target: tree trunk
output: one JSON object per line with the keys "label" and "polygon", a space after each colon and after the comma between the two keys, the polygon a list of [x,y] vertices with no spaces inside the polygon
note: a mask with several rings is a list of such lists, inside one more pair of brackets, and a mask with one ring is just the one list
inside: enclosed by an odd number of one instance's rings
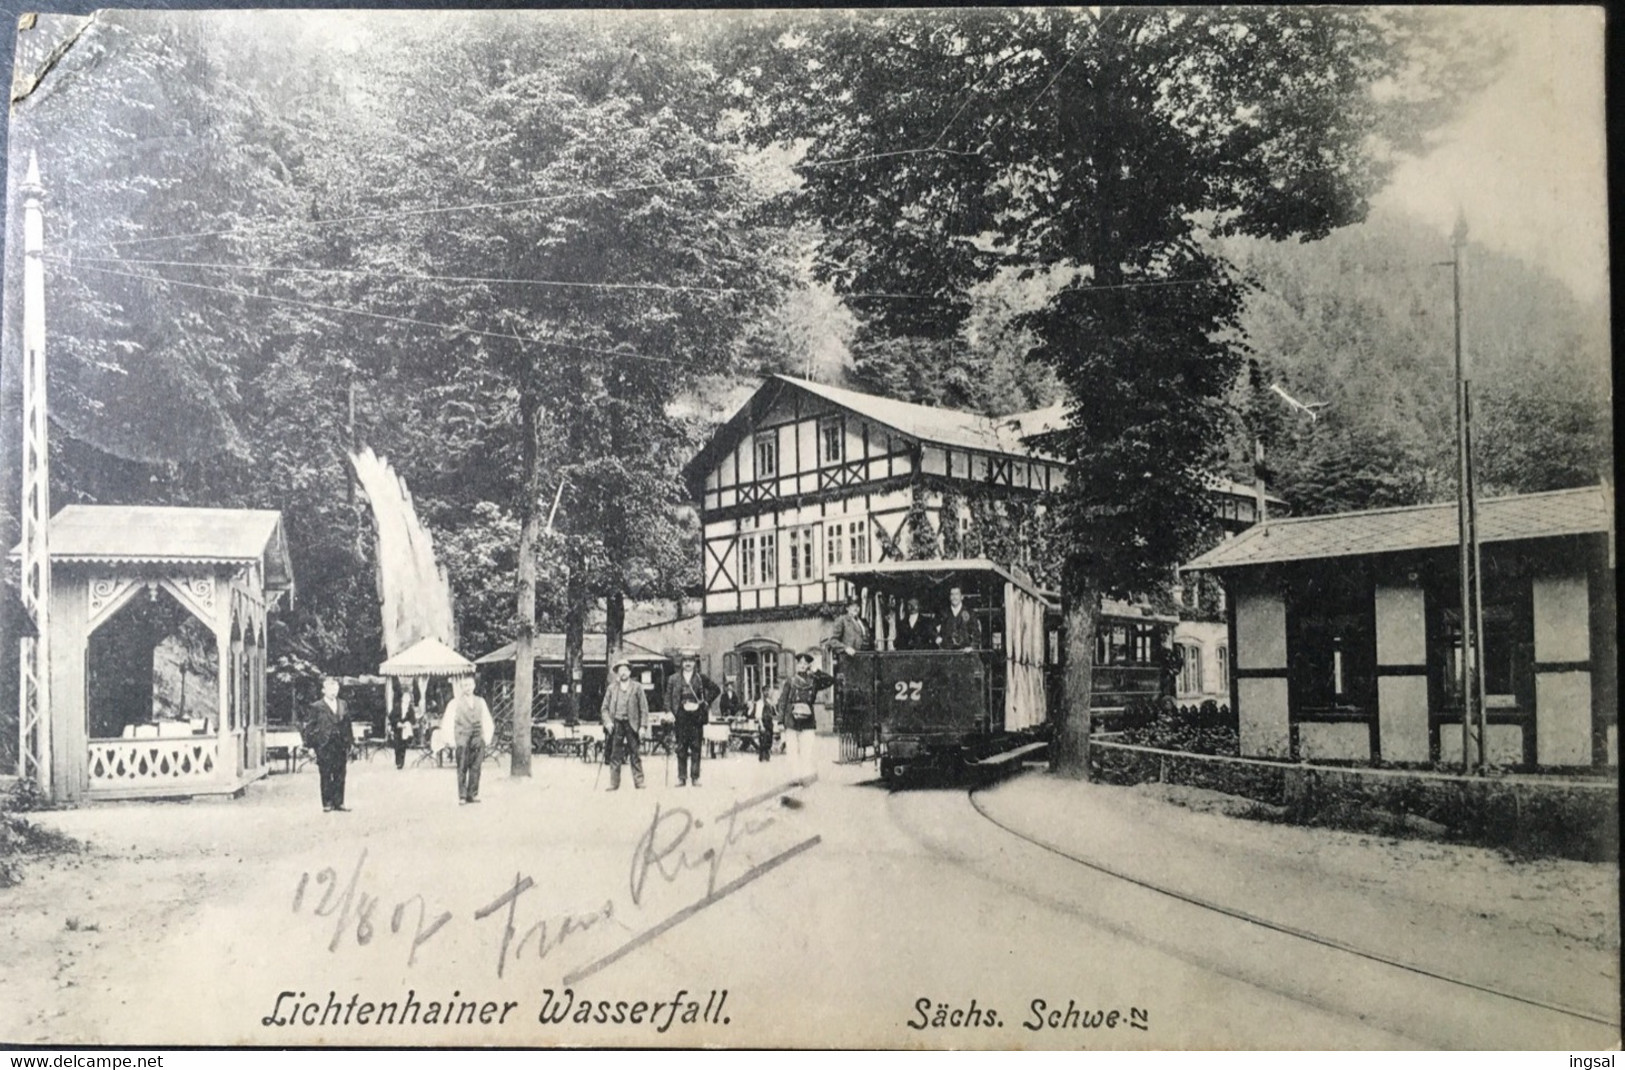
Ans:
{"label": "tree trunk", "polygon": [[521,404],[523,459],[521,533],[518,557],[518,600],[516,626],[510,774],[518,778],[531,775],[531,716],[534,694],[534,644],[536,627],[537,545],[542,517],[538,500],[540,483],[538,448],[538,405],[527,397]]}
{"label": "tree trunk", "polygon": [[606,657],[611,660],[622,650],[625,625],[625,593],[617,590],[606,595],[605,631],[606,649]]}
{"label": "tree trunk", "polygon": [[565,676],[566,684],[565,717],[568,724],[577,724],[581,718],[580,695],[583,659],[583,647],[587,606],[586,586],[576,578],[579,572],[579,568],[573,570],[567,585],[567,605],[565,623]]}
{"label": "tree trunk", "polygon": [[1064,622],[1065,667],[1061,700],[1054,729],[1051,751],[1052,772],[1077,779],[1089,779],[1089,737],[1092,727],[1092,690],[1096,633],[1099,619],[1100,597],[1094,589],[1088,588],[1069,593]]}

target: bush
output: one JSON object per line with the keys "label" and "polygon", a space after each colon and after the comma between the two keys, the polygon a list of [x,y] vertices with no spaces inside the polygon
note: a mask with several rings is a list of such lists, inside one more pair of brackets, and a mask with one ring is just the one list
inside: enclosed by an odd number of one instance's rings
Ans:
{"label": "bush", "polygon": [[1089,750],[1092,772],[1104,782],[1125,785],[1156,781],[1206,788],[1280,808],[1277,818],[1294,823],[1400,836],[1429,836],[1503,849],[1519,857],[1557,856],[1587,861],[1612,861],[1618,858],[1618,785],[1568,780],[1477,778],[1249,760],[1214,760],[1188,748],[1138,752],[1100,741]]}
{"label": "bush", "polygon": [[59,832],[41,827],[12,812],[0,809],[0,888],[11,887],[21,881],[24,858],[35,856],[75,853],[82,849],[80,842]]}
{"label": "bush", "polygon": [[1216,707],[1213,716],[1206,716],[1202,710],[1186,707],[1161,711],[1137,725],[1125,728],[1123,741],[1132,744],[1197,754],[1238,756],[1239,752],[1239,737],[1233,722],[1218,716]]}
{"label": "bush", "polygon": [[53,805],[47,796],[42,793],[34,779],[23,778],[16,781],[0,804],[0,812],[20,813],[51,809]]}

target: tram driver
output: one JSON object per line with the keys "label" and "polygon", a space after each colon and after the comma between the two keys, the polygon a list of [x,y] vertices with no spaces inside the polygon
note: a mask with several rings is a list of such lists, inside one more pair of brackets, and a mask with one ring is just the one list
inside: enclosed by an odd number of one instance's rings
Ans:
{"label": "tram driver", "polygon": [[980,650],[983,645],[980,624],[965,605],[963,589],[959,584],[950,587],[948,612],[938,624],[936,643],[939,648],[947,650]]}

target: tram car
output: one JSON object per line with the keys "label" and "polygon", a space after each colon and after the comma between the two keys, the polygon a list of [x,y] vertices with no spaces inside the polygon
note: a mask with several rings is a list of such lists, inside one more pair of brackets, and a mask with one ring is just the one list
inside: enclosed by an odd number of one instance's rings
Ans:
{"label": "tram car", "polygon": [[[834,713],[844,761],[878,757],[881,776],[891,782],[913,774],[1003,767],[1044,750],[1050,737],[1050,710],[1060,699],[1062,663],[1060,602],[1019,571],[985,559],[945,561],[905,561],[832,569],[830,575],[848,582],[858,596],[875,649],[837,657]],[[1105,604],[1100,629],[1105,656],[1095,674],[1095,703],[1117,705],[1136,697],[1153,697],[1166,687],[1160,651],[1166,644],[1172,618],[1152,617],[1132,606]],[[951,623],[955,601],[961,607],[957,624]]]}

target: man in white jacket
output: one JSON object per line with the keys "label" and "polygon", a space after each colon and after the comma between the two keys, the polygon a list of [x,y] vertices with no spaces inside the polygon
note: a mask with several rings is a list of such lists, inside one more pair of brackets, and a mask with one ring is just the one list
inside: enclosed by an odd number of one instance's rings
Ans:
{"label": "man in white jacket", "polygon": [[486,749],[494,736],[494,723],[488,707],[484,700],[473,694],[474,677],[465,675],[453,679],[454,697],[446,706],[440,727],[441,738],[453,741],[456,755],[457,777],[460,804],[477,803],[481,769]]}

